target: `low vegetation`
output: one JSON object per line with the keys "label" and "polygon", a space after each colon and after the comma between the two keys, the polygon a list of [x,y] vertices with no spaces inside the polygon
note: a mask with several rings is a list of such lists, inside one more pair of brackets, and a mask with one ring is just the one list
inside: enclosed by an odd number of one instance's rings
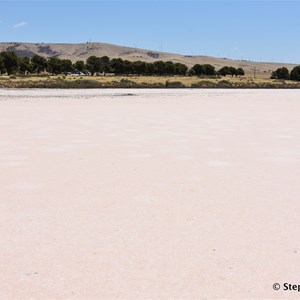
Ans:
{"label": "low vegetation", "polygon": [[0,76],[0,87],[5,88],[89,88],[223,88],[251,88],[255,89],[260,88],[300,88],[300,81],[290,81],[274,79],[255,79],[239,77],[215,78],[210,78],[191,76],[136,76],[132,75],[120,76],[99,76],[89,77],[79,76],[35,75],[26,75],[18,76],[14,75],[12,76]]}

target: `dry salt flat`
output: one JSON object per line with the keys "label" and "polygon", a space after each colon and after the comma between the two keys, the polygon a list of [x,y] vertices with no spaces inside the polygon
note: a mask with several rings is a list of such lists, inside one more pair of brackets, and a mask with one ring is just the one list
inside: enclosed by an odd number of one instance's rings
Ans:
{"label": "dry salt flat", "polygon": [[274,282],[299,284],[300,256],[300,92],[295,90],[0,90],[0,299],[159,299],[270,298],[299,297],[296,291],[274,291],[272,286]]}

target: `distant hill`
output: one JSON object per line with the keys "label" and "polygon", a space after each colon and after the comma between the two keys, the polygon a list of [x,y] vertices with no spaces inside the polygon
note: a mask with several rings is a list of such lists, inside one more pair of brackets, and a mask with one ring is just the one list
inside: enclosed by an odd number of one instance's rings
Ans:
{"label": "distant hill", "polygon": [[78,60],[86,60],[90,55],[101,56],[108,56],[111,58],[120,58],[132,61],[136,60],[140,60],[148,62],[152,62],[158,60],[178,62],[183,63],[190,67],[197,63],[202,64],[212,64],[218,69],[226,65],[245,69],[246,75],[250,75],[254,73],[253,69],[256,69],[257,77],[269,77],[272,71],[280,67],[284,66],[291,70],[296,65],[294,64],[256,62],[240,60],[233,60],[225,58],[219,58],[207,56],[188,56],[142,49],[120,46],[104,43],[99,43],[65,44],[39,43],[15,43],[0,43],[0,51],[14,51],[20,56],[27,56],[31,57],[36,54],[46,57],[56,57],[64,59],[69,59],[74,62]]}

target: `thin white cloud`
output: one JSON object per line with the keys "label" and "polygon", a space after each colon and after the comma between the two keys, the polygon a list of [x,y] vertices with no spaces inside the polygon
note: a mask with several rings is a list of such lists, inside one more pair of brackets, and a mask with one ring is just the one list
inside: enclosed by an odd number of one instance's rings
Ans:
{"label": "thin white cloud", "polygon": [[13,28],[19,28],[23,27],[27,25],[27,22],[18,22],[20,23],[16,23],[14,26],[13,24]]}

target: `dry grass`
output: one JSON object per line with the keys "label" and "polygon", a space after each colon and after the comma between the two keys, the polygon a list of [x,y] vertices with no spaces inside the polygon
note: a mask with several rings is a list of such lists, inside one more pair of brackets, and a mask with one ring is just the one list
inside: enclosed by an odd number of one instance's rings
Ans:
{"label": "dry grass", "polygon": [[162,88],[167,87],[208,88],[291,88],[300,88],[300,82],[284,81],[269,79],[244,77],[240,78],[231,77],[213,78],[203,78],[183,76],[108,76],[97,76],[93,77],[81,76],[34,76],[12,77],[2,76],[0,79],[0,87],[15,88],[32,88],[36,87],[47,88],[98,88],[115,87],[133,87],[137,88],[141,87],[150,88],[157,87]]}

